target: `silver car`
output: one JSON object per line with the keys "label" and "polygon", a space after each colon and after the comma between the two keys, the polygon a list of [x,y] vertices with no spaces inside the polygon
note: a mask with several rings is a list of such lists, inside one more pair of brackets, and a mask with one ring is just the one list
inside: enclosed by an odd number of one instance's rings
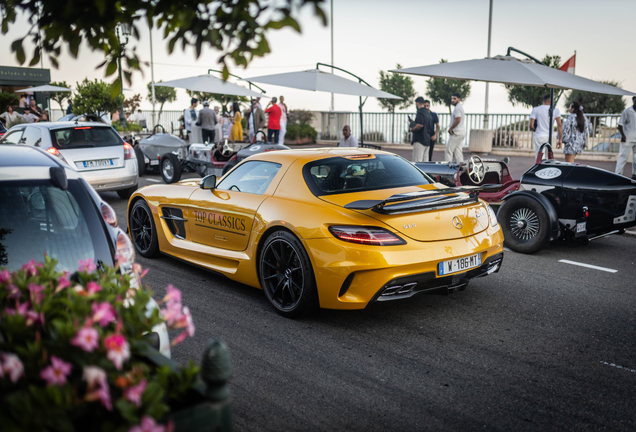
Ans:
{"label": "silver car", "polygon": [[94,122],[44,122],[16,125],[9,130],[0,141],[0,144],[12,144],[38,147],[57,157],[82,175],[96,191],[116,191],[121,198],[128,199],[138,187],[138,165],[134,150],[131,145],[125,143],[113,128],[105,124]]}

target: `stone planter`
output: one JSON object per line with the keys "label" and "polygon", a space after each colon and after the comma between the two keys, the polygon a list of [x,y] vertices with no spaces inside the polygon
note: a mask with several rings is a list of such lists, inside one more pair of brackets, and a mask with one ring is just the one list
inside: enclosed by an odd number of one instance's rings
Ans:
{"label": "stone planter", "polygon": [[493,139],[494,131],[489,129],[473,129],[470,131],[469,144],[469,151],[476,153],[490,153],[492,150],[492,143]]}

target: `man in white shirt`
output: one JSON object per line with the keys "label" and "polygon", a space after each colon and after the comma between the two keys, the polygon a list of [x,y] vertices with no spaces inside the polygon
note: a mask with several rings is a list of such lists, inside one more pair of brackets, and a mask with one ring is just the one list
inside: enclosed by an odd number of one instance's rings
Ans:
{"label": "man in white shirt", "polygon": [[338,147],[350,147],[357,148],[359,144],[357,140],[351,133],[350,127],[346,124],[343,128],[343,136],[340,141]]}
{"label": "man in white shirt", "polygon": [[280,95],[279,102],[278,104],[281,109],[281,113],[280,126],[281,127],[279,135],[279,140],[278,144],[284,145],[284,138],[286,133],[287,117],[287,107],[284,101],[284,96]]}
{"label": "man in white shirt", "polygon": [[198,104],[198,99],[192,98],[190,107],[185,109],[183,114],[186,132],[186,139],[189,143],[189,136],[192,131],[192,124],[196,124],[197,119],[198,115],[196,108]]}
{"label": "man in white shirt", "polygon": [[634,152],[634,156],[632,166],[632,179],[636,179],[636,97],[632,98],[634,104],[630,107],[626,108],[621,114],[618,124],[618,129],[621,135],[621,149],[617,161],[615,172],[618,174],[622,175],[624,167],[631,152]]}
{"label": "man in white shirt", "polygon": [[146,118],[141,109],[138,109],[138,112],[131,115],[128,120],[132,122],[136,122],[138,124],[143,128],[146,128]]}
{"label": "man in white shirt", "polygon": [[32,113],[30,108],[28,107],[26,108],[25,109],[24,113],[22,116],[24,120],[28,123],[32,123],[36,122],[39,118],[40,117]]}
{"label": "man in white shirt", "polygon": [[[553,125],[549,125],[550,94],[546,94],[543,98],[543,105],[536,107],[534,107],[530,115],[530,129],[535,132],[533,140],[535,149],[535,157],[537,156],[540,146],[545,143],[548,143],[551,129],[553,131]],[[556,120],[558,129],[558,140],[556,148],[561,148],[563,131],[560,111],[555,107],[553,111],[553,121]]]}
{"label": "man in white shirt", "polygon": [[445,150],[445,160],[449,162],[463,162],[463,150],[462,148],[466,134],[465,115],[463,107],[461,103],[461,95],[457,93],[454,93],[451,98],[451,104],[455,106],[455,107],[451,115],[449,131],[449,140]]}

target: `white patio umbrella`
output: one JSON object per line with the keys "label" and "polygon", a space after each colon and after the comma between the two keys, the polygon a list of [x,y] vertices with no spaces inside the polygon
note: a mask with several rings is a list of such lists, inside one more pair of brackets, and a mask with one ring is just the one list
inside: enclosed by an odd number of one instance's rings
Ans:
{"label": "white patio umbrella", "polygon": [[251,97],[269,97],[265,95],[248,89],[236,84],[225,81],[208,74],[191,77],[156,83],[155,86],[161,86],[181,88],[193,91],[199,91],[209,93]]}
{"label": "white patio umbrella", "polygon": [[317,91],[358,96],[360,97],[360,104],[361,142],[363,145],[363,139],[362,108],[364,104],[361,97],[370,97],[394,99],[402,99],[401,97],[373,88],[362,79],[342,69],[328,65],[323,65],[325,66],[340,70],[356,77],[361,82],[356,82],[333,74],[314,69],[302,71],[261,76],[244,79],[254,82],[312,91]]}
{"label": "white patio umbrella", "polygon": [[[550,107],[550,124],[552,124],[552,116],[554,105],[554,89],[572,89],[604,94],[634,96],[635,93],[579,76],[546,66],[527,54],[514,48],[510,47],[506,56],[497,56],[488,58],[437,64],[426,66],[399,69],[392,72],[452,79],[458,79],[489,82],[506,84],[545,87],[550,89],[551,102]],[[534,60],[520,59],[510,56],[510,51],[516,51]],[[552,143],[552,134],[550,134],[548,143]]]}
{"label": "white patio umbrella", "polygon": [[48,100],[47,104],[52,114],[52,110],[50,100],[50,93],[63,92],[72,92],[73,90],[69,88],[62,87],[49,85],[40,86],[18,90],[15,92],[41,92],[46,94]]}

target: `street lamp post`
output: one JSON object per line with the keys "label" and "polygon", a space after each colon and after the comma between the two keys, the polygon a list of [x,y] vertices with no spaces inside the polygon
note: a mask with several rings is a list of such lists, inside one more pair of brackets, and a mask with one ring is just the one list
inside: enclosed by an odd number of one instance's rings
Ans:
{"label": "street lamp post", "polygon": [[[129,36],[131,35],[131,25],[126,23],[120,23],[117,27],[116,31],[118,40],[120,43],[120,51],[118,57],[118,63],[119,79],[121,87],[120,88],[120,95],[124,96],[123,95],[123,85],[122,70],[121,59],[123,51],[129,40]],[[125,127],[126,123],[124,111],[124,107],[123,98],[122,98],[120,110],[120,120],[122,128]],[[119,31],[121,26],[122,35],[126,37],[125,42],[121,43]]]}

